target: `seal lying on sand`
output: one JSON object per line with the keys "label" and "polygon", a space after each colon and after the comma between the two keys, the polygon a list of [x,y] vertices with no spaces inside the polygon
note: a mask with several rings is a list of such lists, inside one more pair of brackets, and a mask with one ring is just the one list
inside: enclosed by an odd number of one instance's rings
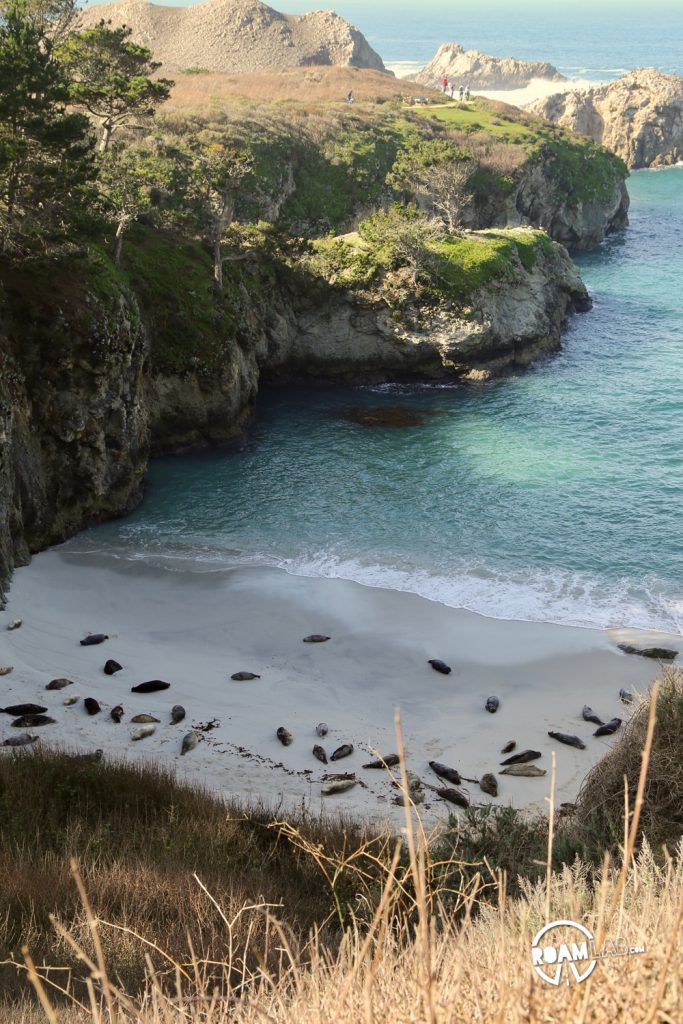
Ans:
{"label": "seal lying on sand", "polygon": [[197,746],[199,741],[199,737],[198,733],[194,731],[189,731],[183,738],[181,746],[181,756],[186,754]]}
{"label": "seal lying on sand", "polygon": [[541,752],[527,749],[506,759],[505,761],[501,762],[501,765],[508,765],[525,763],[539,758],[542,756]]}
{"label": "seal lying on sand", "polygon": [[512,740],[509,740],[500,751],[503,755],[511,752],[515,749],[516,745],[516,741]]}
{"label": "seal lying on sand", "polygon": [[184,707],[178,704],[172,707],[171,712],[171,724],[177,724],[183,720],[186,716],[186,712]]}
{"label": "seal lying on sand", "polygon": [[434,670],[442,674],[446,675],[450,674],[452,670],[450,666],[442,660],[438,659],[430,659],[428,662]]}
{"label": "seal lying on sand", "polygon": [[462,781],[460,773],[455,769],[447,766],[435,761],[430,761],[429,764],[430,768],[439,776],[457,785],[459,785]]}
{"label": "seal lying on sand", "polygon": [[7,627],[8,630],[11,631],[15,630],[21,627],[23,623],[23,619],[17,619],[10,622]]}
{"label": "seal lying on sand", "polygon": [[352,788],[357,784],[357,780],[354,778],[328,783],[322,790],[322,795],[331,795],[347,791]]}
{"label": "seal lying on sand", "polygon": [[399,755],[393,753],[385,756],[385,757],[361,765],[365,769],[378,769],[394,767],[400,763]]}
{"label": "seal lying on sand", "polygon": [[57,691],[65,688],[73,684],[73,681],[64,677],[51,680],[46,686],[46,690],[53,691]]}
{"label": "seal lying on sand", "polygon": [[277,737],[283,745],[288,746],[293,742],[293,736],[284,726],[279,726],[276,732]]}
{"label": "seal lying on sand", "polygon": [[12,705],[4,708],[0,708],[0,712],[10,715],[15,716],[33,714],[41,714],[47,711],[46,707],[40,705],[29,703],[25,703],[23,704]]}
{"label": "seal lying on sand", "polygon": [[633,702],[633,694],[629,691],[622,687],[619,691],[619,696],[622,702],[627,704]]}
{"label": "seal lying on sand", "polygon": [[586,745],[580,738],[574,735],[561,733],[554,731],[548,731],[549,736],[564,744],[573,746],[578,749],[585,749]]}
{"label": "seal lying on sand", "polygon": [[91,634],[80,641],[80,646],[89,646],[98,645],[109,639],[109,636],[104,634]]}
{"label": "seal lying on sand", "polygon": [[138,693],[149,693],[161,691],[170,688],[170,683],[159,680],[150,680],[131,687],[131,692]]}
{"label": "seal lying on sand", "polygon": [[0,676],[5,676],[9,674],[13,671],[13,666],[0,666]]}
{"label": "seal lying on sand", "polygon": [[622,720],[618,718],[614,718],[602,725],[595,731],[594,736],[601,736],[614,734],[619,728],[622,723]]}
{"label": "seal lying on sand", "polygon": [[123,666],[121,666],[116,660],[110,659],[106,661],[103,670],[105,674],[109,675],[113,675],[117,672],[122,670]]}
{"label": "seal lying on sand", "polygon": [[523,777],[540,777],[546,775],[546,770],[532,764],[524,763],[513,764],[504,769],[500,774]]}
{"label": "seal lying on sand", "polygon": [[148,724],[150,725],[144,725],[133,733],[131,737],[135,742],[154,734],[156,730],[155,725]]}
{"label": "seal lying on sand", "polygon": [[131,723],[136,724],[148,724],[152,723],[159,724],[160,720],[150,714],[143,713],[135,715],[131,719]]}
{"label": "seal lying on sand", "polygon": [[31,728],[51,724],[55,724],[56,720],[44,714],[37,714],[29,713],[20,716],[11,723],[12,727],[19,728]]}
{"label": "seal lying on sand", "polygon": [[84,705],[87,712],[90,716],[97,714],[101,711],[101,706],[97,700],[91,697],[87,697],[84,701]]}
{"label": "seal lying on sand", "polygon": [[618,644],[618,649],[627,654],[636,655],[651,659],[662,661],[674,661],[678,654],[678,651],[671,649],[657,647],[645,648],[638,648],[632,645],[626,644]]}
{"label": "seal lying on sand", "polygon": [[599,718],[590,706],[584,705],[582,712],[582,716],[585,721],[593,723],[597,725],[603,725],[603,720]]}
{"label": "seal lying on sand", "polygon": [[469,807],[469,799],[463,791],[453,788],[443,788],[435,787],[434,792],[443,799],[464,808]]}
{"label": "seal lying on sand", "polygon": [[73,695],[66,697],[63,701],[63,705],[68,707],[73,705],[77,703],[80,699],[80,695]]}
{"label": "seal lying on sand", "polygon": [[239,671],[231,674],[231,679],[237,681],[248,681],[261,678],[261,676],[257,674],[247,671]]}
{"label": "seal lying on sand", "polygon": [[313,746],[312,752],[314,756],[320,761],[324,764],[328,763],[327,755],[323,747],[317,744]]}
{"label": "seal lying on sand", "polygon": [[495,696],[491,696],[486,700],[485,707],[486,711],[493,714],[497,711],[500,703],[499,698]]}
{"label": "seal lying on sand", "polygon": [[319,634],[311,634],[302,639],[304,643],[321,643],[329,641],[330,637],[325,635]]}
{"label": "seal lying on sand", "polygon": [[27,733],[26,733],[9,737],[2,742],[2,746],[13,747],[18,747],[31,744],[39,740],[39,736],[33,736]]}
{"label": "seal lying on sand", "polygon": [[119,704],[110,710],[110,716],[114,722],[118,724],[121,720],[124,712],[123,706]]}
{"label": "seal lying on sand", "polygon": [[329,730],[327,724],[321,721],[316,727],[316,733],[319,737],[323,737],[327,735]]}
{"label": "seal lying on sand", "polygon": [[494,797],[498,797],[498,784],[495,776],[491,773],[486,773],[481,778],[479,783],[481,790],[485,793]]}
{"label": "seal lying on sand", "polygon": [[343,744],[332,753],[330,760],[335,761],[350,756],[354,750],[353,744]]}

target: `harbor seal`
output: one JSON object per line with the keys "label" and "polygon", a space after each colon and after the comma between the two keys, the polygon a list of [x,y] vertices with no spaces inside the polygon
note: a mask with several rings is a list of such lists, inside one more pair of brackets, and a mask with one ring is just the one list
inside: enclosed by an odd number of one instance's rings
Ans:
{"label": "harbor seal", "polygon": [[90,634],[80,641],[80,646],[89,646],[98,645],[109,639],[109,636],[104,634]]}
{"label": "harbor seal", "polygon": [[316,727],[316,733],[319,737],[323,737],[327,735],[329,730],[327,724],[321,721]]}
{"label": "harbor seal", "polygon": [[150,714],[143,713],[135,715],[131,719],[131,723],[136,724],[148,724],[152,723],[159,724],[160,720]]}
{"label": "harbor seal", "polygon": [[21,627],[23,623],[23,619],[12,620],[8,625],[7,628],[10,632],[11,631],[15,630]]}
{"label": "harbor seal", "polygon": [[80,695],[71,695],[63,699],[63,705],[67,707],[72,706],[77,703],[80,699]]}
{"label": "harbor seal", "polygon": [[491,714],[495,713],[498,709],[500,704],[499,698],[495,696],[490,696],[486,701],[485,706],[485,710]]}
{"label": "harbor seal", "polygon": [[177,724],[183,720],[186,716],[186,712],[184,707],[178,704],[172,707],[171,712],[171,724]]}
{"label": "harbor seal", "polygon": [[113,659],[106,660],[103,670],[105,674],[110,676],[122,670],[123,666]]}
{"label": "harbor seal", "polygon": [[277,737],[283,745],[288,746],[293,742],[293,736],[287,729],[280,725],[276,731],[276,735]]}
{"label": "harbor seal", "polygon": [[658,647],[640,648],[627,644],[618,644],[618,649],[627,654],[636,655],[647,658],[662,661],[671,661],[675,660],[678,654],[677,650]]}
{"label": "harbor seal", "polygon": [[435,761],[430,761],[429,766],[438,776],[456,785],[460,785],[462,778],[459,772],[455,769]]}
{"label": "harbor seal", "polygon": [[123,706],[119,704],[112,708],[110,712],[110,717],[116,724],[120,724],[124,711]]}
{"label": "harbor seal", "polygon": [[98,747],[95,751],[80,753],[73,755],[74,760],[91,763],[96,763],[102,760],[103,756],[103,749]]}
{"label": "harbor seal", "polygon": [[11,705],[4,708],[0,708],[0,712],[14,716],[34,714],[41,714],[46,712],[47,708],[43,706],[31,703],[21,703],[23,704]]}
{"label": "harbor seal", "polygon": [[319,634],[312,634],[303,638],[303,643],[323,643],[329,641],[330,637],[325,635]]}
{"label": "harbor seal", "polygon": [[529,749],[527,749],[506,759],[505,761],[501,762],[501,765],[508,765],[525,763],[539,758],[542,756],[541,752]]}
{"label": "harbor seal", "polygon": [[433,791],[443,799],[463,808],[468,808],[470,803],[466,794],[459,789],[447,787],[441,788],[436,786]]}
{"label": "harbor seal", "polygon": [[57,691],[65,688],[73,684],[73,681],[64,677],[51,680],[46,686],[46,690],[53,691]]}
{"label": "harbor seal", "polygon": [[84,701],[84,705],[86,710],[88,714],[92,716],[101,712],[101,706],[97,700],[91,697],[87,697]]}
{"label": "harbor seal", "polygon": [[248,681],[261,678],[261,676],[255,673],[247,671],[239,671],[231,674],[231,679],[237,681]]}
{"label": "harbor seal", "polygon": [[612,735],[618,730],[622,723],[621,718],[614,718],[602,725],[595,731],[594,736],[599,736]]}
{"label": "harbor seal", "polygon": [[361,766],[365,769],[377,769],[390,768],[396,766],[400,763],[400,758],[398,754],[392,753],[373,761],[366,763]]}
{"label": "harbor seal", "polygon": [[137,741],[141,740],[154,734],[156,730],[155,725],[148,724],[142,726],[131,735],[132,740]]}
{"label": "harbor seal", "polygon": [[333,752],[330,758],[333,762],[351,755],[354,751],[353,745],[348,743],[340,746]]}
{"label": "harbor seal", "polygon": [[509,740],[500,751],[503,754],[511,753],[516,747],[516,741],[512,740]]}
{"label": "harbor seal", "polygon": [[522,763],[510,765],[498,774],[520,777],[541,777],[546,775],[546,770],[541,768],[533,764]]}
{"label": "harbor seal", "polygon": [[19,747],[31,744],[39,740],[39,736],[34,736],[26,733],[15,736],[11,736],[5,739],[2,743],[3,746],[10,747]]}
{"label": "harbor seal", "polygon": [[580,738],[572,734],[566,734],[552,730],[547,732],[549,736],[566,745],[570,745],[578,749],[585,749],[586,745]]}
{"label": "harbor seal", "polygon": [[434,670],[442,674],[446,675],[450,674],[452,670],[450,666],[442,660],[438,659],[430,659],[428,662]]}
{"label": "harbor seal", "polygon": [[162,691],[170,688],[170,683],[159,680],[150,680],[131,687],[131,692],[138,693],[149,693]]}
{"label": "harbor seal", "polygon": [[354,787],[357,783],[357,779],[347,779],[329,783],[321,789],[322,795],[326,796],[345,792]]}
{"label": "harbor seal", "polygon": [[585,721],[593,723],[597,725],[603,725],[603,720],[599,718],[590,706],[584,704],[582,711],[582,716]]}
{"label": "harbor seal", "polygon": [[44,714],[28,713],[20,716],[11,723],[12,727],[19,728],[31,728],[51,724],[55,724],[55,719]]}
{"label": "harbor seal", "polygon": [[633,694],[629,691],[622,687],[619,691],[619,696],[622,702],[626,704],[633,702]]}
{"label": "harbor seal", "polygon": [[495,776],[491,773],[486,773],[481,778],[479,784],[482,791],[488,795],[495,797],[498,797],[498,784]]}
{"label": "harbor seal", "polygon": [[0,666],[0,677],[5,676],[9,674],[13,671],[13,666]]}
{"label": "harbor seal", "polygon": [[313,754],[318,760],[324,764],[328,763],[326,752],[322,746],[315,744],[312,750]]}
{"label": "harbor seal", "polygon": [[196,747],[199,741],[199,734],[194,731],[189,731],[183,738],[181,745],[181,755],[185,755]]}

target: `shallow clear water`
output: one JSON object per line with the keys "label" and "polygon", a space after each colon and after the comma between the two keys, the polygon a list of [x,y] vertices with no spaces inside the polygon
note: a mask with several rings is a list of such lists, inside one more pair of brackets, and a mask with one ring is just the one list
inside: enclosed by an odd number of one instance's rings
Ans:
{"label": "shallow clear water", "polygon": [[[71,546],[112,550],[124,555],[211,568],[236,562],[280,564],[298,573],[336,575],[416,592],[491,615],[595,625],[630,625],[683,630],[683,168],[633,174],[629,184],[633,200],[631,227],[578,261],[596,304],[593,312],[575,317],[561,353],[530,370],[489,385],[446,388],[316,388],[264,391],[249,439],[240,452],[190,455],[159,460],[151,466],[146,501],[129,517],[79,536]],[[347,413],[353,405],[399,403],[432,412],[420,428],[370,429],[351,423]]]}

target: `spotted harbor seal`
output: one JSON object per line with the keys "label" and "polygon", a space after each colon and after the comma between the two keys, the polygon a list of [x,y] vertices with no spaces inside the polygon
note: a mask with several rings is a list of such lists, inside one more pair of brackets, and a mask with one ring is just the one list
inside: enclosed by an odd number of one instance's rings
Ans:
{"label": "spotted harbor seal", "polygon": [[80,695],[73,695],[66,697],[63,701],[63,705],[67,707],[72,706],[77,703],[80,699]]}
{"label": "spotted harbor seal", "polygon": [[46,712],[47,708],[43,706],[31,703],[22,703],[24,704],[11,705],[4,708],[0,708],[0,712],[14,716],[34,714],[41,714]]}
{"label": "spotted harbor seal", "polygon": [[355,778],[331,782],[324,786],[321,792],[326,796],[340,793],[348,791],[357,784],[357,780]]}
{"label": "spotted harbor seal", "polygon": [[456,805],[465,808],[469,808],[469,800],[466,794],[462,791],[455,788],[445,787],[435,787],[434,792],[443,799]]}
{"label": "spotted harbor seal", "polygon": [[450,674],[452,670],[450,666],[442,660],[438,659],[430,659],[428,662],[434,670],[442,674],[446,675]]}
{"label": "spotted harbor seal", "polygon": [[171,712],[171,724],[177,724],[183,720],[186,716],[186,712],[184,707],[178,704],[172,707]]}
{"label": "spotted harbor seal", "polygon": [[435,761],[430,761],[429,764],[430,768],[440,777],[448,781],[458,785],[462,782],[462,778],[459,772],[455,769]]}
{"label": "spotted harbor seal", "polygon": [[15,736],[11,736],[5,739],[2,743],[3,746],[10,747],[18,747],[31,744],[39,740],[39,737],[26,733]]}
{"label": "spotted harbor seal", "polygon": [[52,680],[45,686],[46,690],[53,691],[57,691],[65,688],[73,684],[73,681],[67,678],[60,677]]}
{"label": "spotted harbor seal", "polygon": [[44,714],[27,713],[20,716],[11,723],[12,727],[19,728],[31,728],[51,724],[55,724],[55,719]]}
{"label": "spotted harbor seal", "polygon": [[522,777],[540,777],[546,775],[546,770],[541,768],[536,765],[527,763],[511,764],[498,774]]}
{"label": "spotted harbor seal", "polygon": [[261,678],[261,676],[257,674],[247,671],[239,671],[231,674],[231,679],[237,681],[248,681]]}
{"label": "spotted harbor seal", "polygon": [[135,741],[141,740],[154,734],[156,730],[155,725],[149,724],[142,726],[132,734],[131,738]]}
{"label": "spotted harbor seal", "polygon": [[347,743],[340,746],[333,752],[330,758],[333,762],[351,755],[354,751],[353,745]]}
{"label": "spotted harbor seal", "polygon": [[508,765],[525,763],[539,758],[542,756],[541,752],[529,749],[527,749],[506,759],[505,761],[501,762],[501,765]]}
{"label": "spotted harbor seal", "polygon": [[621,718],[614,718],[602,725],[595,731],[594,736],[612,735],[617,731],[622,723]]}
{"label": "spotted harbor seal", "polygon": [[303,638],[303,643],[321,643],[329,641],[330,637],[325,635],[319,634],[312,634]]}
{"label": "spotted harbor seal", "polygon": [[582,712],[582,716],[585,721],[593,723],[597,725],[602,725],[603,721],[593,710],[590,706],[584,705]]}
{"label": "spotted harbor seal", "polygon": [[618,644],[618,649],[627,654],[636,655],[647,658],[662,661],[674,661],[678,654],[678,650],[656,647],[644,648],[640,648],[627,644]]}
{"label": "spotted harbor seal", "polygon": [[321,721],[316,727],[316,733],[319,737],[323,737],[327,735],[329,730],[327,724]]}
{"label": "spotted harbor seal", "polygon": [[400,763],[399,755],[393,753],[362,765],[363,769],[380,769],[394,767]]}
{"label": "spotted harbor seal", "polygon": [[12,620],[8,625],[7,628],[10,632],[11,631],[15,630],[21,627],[23,623],[23,619]]}
{"label": "spotted harbor seal", "polygon": [[106,660],[103,670],[105,674],[110,676],[115,674],[117,672],[122,670],[123,666],[113,659]]}
{"label": "spotted harbor seal", "polygon": [[90,634],[80,641],[80,646],[89,646],[98,645],[109,639],[109,636],[104,634]]}
{"label": "spotted harbor seal", "polygon": [[500,703],[499,698],[495,696],[491,696],[486,700],[485,707],[486,711],[492,714],[498,710]]}
{"label": "spotted harbor seal", "polygon": [[84,698],[84,705],[86,710],[88,714],[92,716],[101,712],[101,706],[97,700],[91,697]]}
{"label": "spotted harbor seal", "polygon": [[516,741],[512,740],[509,740],[500,751],[503,754],[511,753],[516,747]]}
{"label": "spotted harbor seal", "polygon": [[633,702],[633,694],[629,691],[622,687],[619,691],[619,696],[622,702],[626,704]]}
{"label": "spotted harbor seal", "polygon": [[498,797],[498,784],[495,776],[491,773],[486,773],[481,778],[479,784],[482,791],[487,794],[494,797]]}
{"label": "spotted harbor seal", "polygon": [[277,737],[283,745],[288,746],[293,742],[293,736],[287,729],[282,726],[279,726],[276,732]]}
{"label": "spotted harbor seal", "polygon": [[110,714],[111,719],[116,723],[119,724],[123,716],[124,712],[123,706],[119,704],[111,709]]}
{"label": "spotted harbor seal", "polygon": [[585,749],[586,745],[580,738],[572,734],[566,734],[552,730],[547,732],[549,736],[564,744],[572,746],[578,749]]}
{"label": "spotted harbor seal", "polygon": [[152,723],[159,724],[160,720],[150,714],[143,713],[135,715],[131,719],[131,723],[136,724],[148,724]]}
{"label": "spotted harbor seal", "polygon": [[313,754],[318,760],[324,764],[328,763],[326,752],[322,746],[315,744],[312,750]]}
{"label": "spotted harbor seal", "polygon": [[161,691],[170,688],[170,683],[159,680],[150,680],[131,687],[131,692],[138,693],[149,693]]}
{"label": "spotted harbor seal", "polygon": [[185,755],[196,747],[199,741],[199,734],[194,731],[189,731],[183,738],[181,745],[181,755]]}
{"label": "spotted harbor seal", "polygon": [[13,666],[0,666],[0,676],[5,676],[9,674],[13,671]]}

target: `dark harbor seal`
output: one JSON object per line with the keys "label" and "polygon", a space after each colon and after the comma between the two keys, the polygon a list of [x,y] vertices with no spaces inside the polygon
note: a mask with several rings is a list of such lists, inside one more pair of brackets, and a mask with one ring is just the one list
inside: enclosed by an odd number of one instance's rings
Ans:
{"label": "dark harbor seal", "polygon": [[632,692],[625,689],[624,687],[619,690],[619,696],[621,701],[626,704],[632,703],[634,698]]}
{"label": "dark harbor seal", "polygon": [[486,701],[485,706],[485,710],[491,714],[495,713],[498,709],[500,704],[499,698],[495,696],[490,696]]}
{"label": "dark harbor seal", "polygon": [[578,749],[586,749],[586,744],[578,737],[571,734],[566,734],[555,731],[548,731],[549,736],[566,745],[572,746]]}
{"label": "dark harbor seal", "polygon": [[247,671],[239,671],[231,674],[231,679],[237,681],[250,681],[255,679],[259,679],[262,677],[255,673]]}
{"label": "dark harbor seal", "polygon": [[462,778],[459,772],[455,769],[435,761],[430,761],[429,764],[430,768],[440,777],[457,785],[460,785]]}
{"label": "dark harbor seal", "polygon": [[464,792],[456,788],[444,787],[435,787],[434,792],[443,799],[463,808],[468,808],[470,803],[468,798]]}
{"label": "dark harbor seal", "polygon": [[488,795],[495,797],[498,797],[498,784],[495,776],[491,773],[486,773],[481,778],[479,784],[482,791]]}
{"label": "dark harbor seal", "polygon": [[276,732],[277,737],[283,745],[288,746],[293,742],[293,736],[284,726],[279,726]]}
{"label": "dark harbor seal", "polygon": [[322,746],[315,744],[312,750],[313,754],[321,763],[326,764],[328,763],[326,752]]}
{"label": "dark harbor seal", "polygon": [[452,671],[451,667],[446,663],[439,659],[430,659],[428,662],[434,670],[442,674],[447,675],[451,673]]}
{"label": "dark harbor seal", "polygon": [[55,724],[56,720],[44,714],[37,714],[29,713],[20,716],[11,723],[12,727],[19,728],[32,728],[51,724]]}
{"label": "dark harbor seal", "polygon": [[658,647],[640,648],[627,644],[618,644],[618,649],[627,654],[636,655],[654,660],[665,661],[671,661],[675,660],[678,654],[677,650]]}
{"label": "dark harbor seal", "polygon": [[0,708],[0,712],[16,717],[20,715],[41,714],[46,712],[47,708],[43,706],[31,703],[22,703],[24,704],[11,705],[4,708]]}
{"label": "dark harbor seal", "polygon": [[602,719],[596,714],[590,706],[584,705],[582,712],[582,716],[585,721],[600,725],[604,724]]}
{"label": "dark harbor seal", "polygon": [[321,634],[312,634],[303,638],[303,643],[323,643],[328,641],[331,639],[329,636]]}
{"label": "dark harbor seal", "polygon": [[92,634],[87,636],[79,642],[81,646],[89,646],[98,645],[109,639],[109,635],[101,634]]}
{"label": "dark harbor seal", "polygon": [[526,763],[539,758],[542,756],[541,752],[529,749],[527,749],[508,758],[499,764],[504,766],[509,765]]}
{"label": "dark harbor seal", "polygon": [[136,715],[131,718],[131,723],[136,724],[148,724],[152,723],[159,724],[160,720],[150,714],[145,713],[141,713]]}
{"label": "dark harbor seal", "polygon": [[516,741],[512,740],[509,740],[500,751],[503,754],[511,753],[516,747]]}
{"label": "dark harbor seal", "polygon": [[602,725],[595,731],[594,736],[599,736],[612,735],[618,730],[622,723],[622,720],[618,718],[614,718]]}
{"label": "dark harbor seal", "polygon": [[340,746],[333,752],[330,758],[333,762],[351,755],[354,751],[353,745],[348,743]]}
{"label": "dark harbor seal", "polygon": [[511,764],[498,774],[519,777],[541,777],[547,774],[546,770],[541,768],[536,765],[527,763]]}
{"label": "dark harbor seal", "polygon": [[84,705],[87,712],[90,716],[97,714],[101,712],[101,706],[97,700],[91,697],[84,698]]}
{"label": "dark harbor seal", "polygon": [[385,757],[366,763],[361,766],[365,769],[377,769],[390,768],[396,766],[400,763],[400,758],[398,754],[393,753],[385,756]]}
{"label": "dark harbor seal", "polygon": [[138,693],[149,693],[162,691],[170,688],[170,683],[159,680],[150,680],[131,687],[131,692]]}
{"label": "dark harbor seal", "polygon": [[122,670],[123,666],[113,659],[106,660],[103,671],[106,675],[110,676]]}
{"label": "dark harbor seal", "polygon": [[57,691],[65,688],[73,684],[73,681],[67,678],[60,677],[52,680],[44,687],[49,691]]}
{"label": "dark harbor seal", "polygon": [[186,716],[186,712],[184,707],[178,704],[173,706],[171,710],[171,724],[177,724],[183,720]]}
{"label": "dark harbor seal", "polygon": [[111,719],[116,723],[119,724],[123,716],[124,712],[123,706],[120,704],[111,709],[110,714]]}

